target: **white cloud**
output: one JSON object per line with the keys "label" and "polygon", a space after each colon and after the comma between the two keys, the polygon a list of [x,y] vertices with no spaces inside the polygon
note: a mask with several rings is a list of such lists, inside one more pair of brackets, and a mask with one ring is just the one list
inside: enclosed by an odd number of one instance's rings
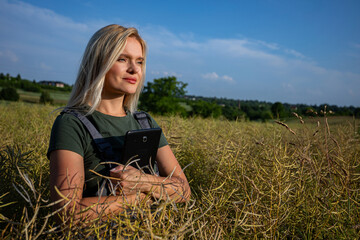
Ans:
{"label": "white cloud", "polygon": [[213,51],[217,54],[224,55],[232,57],[249,58],[254,59],[265,61],[273,65],[282,65],[283,61],[281,57],[278,56],[257,48],[259,45],[255,42],[250,42],[244,39],[209,39],[204,45],[205,50]]}
{"label": "white cloud", "polygon": [[[24,2],[18,1],[11,1],[2,0],[0,3],[0,12],[4,14],[2,14],[1,20],[9,19],[9,23],[14,16],[18,21],[24,21],[22,20],[31,21],[23,25],[34,24],[38,24],[46,29],[38,29],[41,30],[48,30],[53,33],[57,33],[62,32],[63,29],[76,31],[80,31],[82,32],[88,30],[88,26],[86,24],[74,22],[73,20],[67,17],[60,15],[56,13],[51,10],[37,7],[33,5]],[[36,30],[36,28],[32,28],[32,30]],[[13,29],[17,31],[19,29]],[[67,35],[73,35],[69,34]],[[73,33],[77,32],[72,32]]]}
{"label": "white cloud", "polygon": [[18,62],[19,59],[18,59],[17,55],[13,52],[9,50],[6,50],[3,52],[0,51],[0,57],[6,58],[5,59],[5,61],[10,61],[14,63]]}
{"label": "white cloud", "polygon": [[298,58],[305,58],[305,56],[299,52],[296,51],[291,49],[285,49],[284,52],[288,54],[292,55]]}
{"label": "white cloud", "polygon": [[219,79],[219,75],[217,73],[213,72],[210,73],[202,74],[202,76],[204,79],[215,80]]}
{"label": "white cloud", "polygon": [[204,74],[201,75],[203,79],[205,79],[215,81],[224,80],[225,82],[232,83],[234,82],[233,78],[227,75],[219,76],[216,72],[213,72]]}
{"label": "white cloud", "polygon": [[225,75],[221,77],[223,78],[222,79],[226,81],[226,82],[233,83],[234,81],[234,79],[232,77]]}
{"label": "white cloud", "polygon": [[146,40],[152,51],[166,51],[167,49],[178,50],[180,49],[184,51],[197,50],[201,48],[201,43],[189,40],[193,37],[187,37],[192,34],[181,34],[177,35],[171,32],[165,28],[160,26],[154,26],[150,25],[142,28],[140,32],[142,36]]}
{"label": "white cloud", "polygon": [[267,50],[278,50],[281,48],[273,43],[267,43],[263,41],[243,39],[221,39],[215,38],[202,41],[196,41],[190,38],[192,40],[184,39],[181,34],[177,35],[163,28],[163,27],[150,26],[143,29],[142,35],[148,43],[149,47],[149,54],[163,55],[165,58],[178,59],[191,58],[192,62],[202,63],[206,62],[208,55],[212,58],[221,57],[233,57],[245,59],[248,58],[255,60],[265,61],[272,66],[282,66],[286,65],[282,57],[273,53],[267,52]]}
{"label": "white cloud", "polygon": [[268,48],[272,50],[276,50],[280,49],[279,45],[275,43],[268,43],[264,41],[256,40],[255,39],[254,43],[257,43]]}
{"label": "white cloud", "polygon": [[[23,77],[31,79],[52,79],[59,80],[70,83],[74,81],[82,52],[91,34],[96,30],[94,25],[82,23],[74,21],[70,18],[60,15],[51,10],[37,7],[30,4],[15,0],[15,1],[0,0],[0,50],[1,54],[0,63],[0,71],[7,72],[14,74],[20,73]],[[10,63],[9,60],[16,63],[16,65]],[[48,66],[57,66],[55,69]]]}
{"label": "white cloud", "polygon": [[153,76],[166,77],[170,76],[179,77],[177,78],[182,77],[182,74],[174,72],[162,71],[152,71],[150,72]]}

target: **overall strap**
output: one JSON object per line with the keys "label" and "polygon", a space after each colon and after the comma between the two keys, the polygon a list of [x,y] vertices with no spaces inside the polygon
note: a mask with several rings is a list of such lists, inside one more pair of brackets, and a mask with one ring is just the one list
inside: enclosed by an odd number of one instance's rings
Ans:
{"label": "overall strap", "polygon": [[138,111],[133,113],[134,118],[137,120],[140,125],[142,129],[146,129],[151,128],[149,121],[149,117],[147,113],[143,111]]}
{"label": "overall strap", "polygon": [[86,117],[82,114],[76,110],[64,110],[64,112],[74,115],[76,117],[85,125],[93,139],[103,138],[102,136],[94,126],[88,119],[87,117]]}
{"label": "overall strap", "polygon": [[[97,148],[101,155],[103,161],[108,162],[116,162],[119,160],[118,159],[114,153],[111,144],[103,138],[103,137],[95,127],[89,120],[88,118],[83,115],[83,114],[76,110],[71,110],[67,109],[62,111],[71,114],[79,119],[84,125],[87,129],[91,136]],[[112,168],[111,164],[105,164],[105,165],[108,170]]]}

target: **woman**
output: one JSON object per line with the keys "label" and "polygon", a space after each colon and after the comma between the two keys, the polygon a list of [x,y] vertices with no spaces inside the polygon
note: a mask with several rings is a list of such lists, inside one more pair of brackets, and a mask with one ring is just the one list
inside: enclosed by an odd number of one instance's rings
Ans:
{"label": "woman", "polygon": [[[156,158],[160,175],[146,174],[131,166],[125,166],[121,164],[111,170],[110,175],[112,183],[118,187],[116,196],[103,196],[97,194],[103,178],[99,176],[105,167],[90,135],[83,123],[76,117],[71,114],[62,112],[57,118],[53,126],[47,155],[50,160],[50,186],[52,200],[58,202],[56,206],[63,216],[70,214],[78,218],[96,219],[100,213],[110,216],[123,210],[130,204],[135,204],[145,199],[169,199],[179,202],[187,201],[190,196],[189,183],[162,133]],[[132,115],[136,110],[140,92],[144,84],[146,55],[146,45],[135,28],[127,28],[117,25],[110,25],[101,29],[94,34],[87,45],[70,99],[65,109],[76,109],[84,114],[97,129],[111,144],[115,154],[121,155],[123,141],[123,137],[128,130],[142,128]],[[151,118],[151,127],[158,127],[155,121]]]}

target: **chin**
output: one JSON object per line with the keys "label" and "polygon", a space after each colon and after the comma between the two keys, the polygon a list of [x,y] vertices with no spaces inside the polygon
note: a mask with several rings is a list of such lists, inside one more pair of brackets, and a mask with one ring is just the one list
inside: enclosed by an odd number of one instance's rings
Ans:
{"label": "chin", "polygon": [[132,95],[136,93],[136,88],[135,90],[131,90],[123,92],[127,95]]}
{"label": "chin", "polygon": [[137,91],[121,91],[121,94],[124,94],[126,96],[134,95],[136,92]]}

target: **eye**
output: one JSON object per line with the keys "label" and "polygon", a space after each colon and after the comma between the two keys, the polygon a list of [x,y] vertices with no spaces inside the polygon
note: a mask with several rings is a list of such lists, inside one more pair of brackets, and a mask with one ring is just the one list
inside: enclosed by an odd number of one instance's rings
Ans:
{"label": "eye", "polygon": [[126,62],[126,59],[124,58],[120,58],[116,61],[121,62]]}
{"label": "eye", "polygon": [[138,66],[139,65],[143,65],[143,61],[141,60],[142,61],[137,61]]}

